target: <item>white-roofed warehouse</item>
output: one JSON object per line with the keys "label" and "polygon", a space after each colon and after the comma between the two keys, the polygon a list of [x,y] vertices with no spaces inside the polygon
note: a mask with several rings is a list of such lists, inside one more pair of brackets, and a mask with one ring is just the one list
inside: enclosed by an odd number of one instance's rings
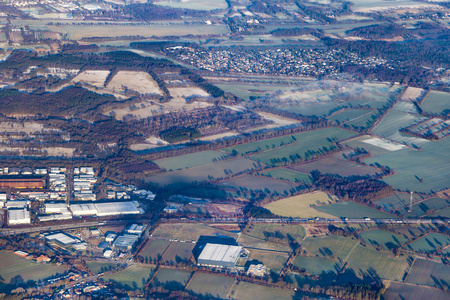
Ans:
{"label": "white-roofed warehouse", "polygon": [[242,248],[241,246],[235,246],[207,243],[197,259],[197,264],[206,266],[225,267],[234,267],[238,259],[241,252]]}

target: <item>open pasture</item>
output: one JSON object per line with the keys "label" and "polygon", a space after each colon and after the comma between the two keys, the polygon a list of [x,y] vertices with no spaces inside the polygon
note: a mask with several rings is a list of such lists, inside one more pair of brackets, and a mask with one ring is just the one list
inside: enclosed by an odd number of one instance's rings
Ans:
{"label": "open pasture", "polygon": [[393,218],[394,216],[384,212],[353,202],[348,201],[340,202],[328,205],[317,207],[316,209],[320,211],[325,213],[334,215],[337,217],[346,217],[352,219],[358,219],[366,217],[373,218]]}
{"label": "open pasture", "polygon": [[409,240],[402,235],[383,230],[375,229],[374,230],[362,231],[359,235],[365,242],[366,244],[371,245],[375,247],[381,246],[387,250],[391,250],[404,244]]}
{"label": "open pasture", "polygon": [[412,102],[400,101],[399,101],[392,107],[391,111],[395,112],[399,112],[411,114],[419,114],[419,113],[416,107]]}
{"label": "open pasture", "polygon": [[269,251],[250,249],[250,259],[259,261],[263,263],[272,272],[279,274],[283,268],[289,256],[289,253]]}
{"label": "open pasture", "polygon": [[250,156],[251,159],[256,160],[269,165],[275,165],[279,161],[290,161],[292,156],[294,158],[298,155],[304,159],[308,159],[311,152],[321,152],[332,147],[332,143],[338,141],[346,139],[358,134],[353,132],[337,128],[327,128],[318,130],[310,131],[294,135],[295,139],[295,143],[290,144],[277,149],[273,149],[259,153]]}
{"label": "open pasture", "polygon": [[[320,103],[303,104],[294,106],[290,106],[278,107],[283,110],[303,115],[309,116],[326,117],[332,112],[346,107],[345,102],[329,101],[330,100]],[[299,100],[301,99],[296,99]]]}
{"label": "open pasture", "polygon": [[299,268],[304,268],[309,275],[319,275],[323,272],[338,272],[340,268],[341,264],[339,261],[329,259],[321,257],[317,257],[297,256],[293,263],[293,265]]}
{"label": "open pasture", "polygon": [[406,238],[406,239],[411,240],[415,239],[425,234],[430,230],[432,225],[429,227],[423,224],[420,226],[415,226],[417,227],[411,226],[404,226],[393,228],[394,232],[401,235]]}
{"label": "open pasture", "polygon": [[174,239],[188,241],[197,241],[201,235],[214,236],[227,236],[235,238],[237,237],[237,234],[216,228],[214,228],[204,224],[198,224],[180,223],[178,224],[163,224],[159,225],[155,231],[153,232],[152,236],[158,238],[170,239]]}
{"label": "open pasture", "polygon": [[254,299],[262,300],[285,299],[292,299],[295,293],[293,290],[285,289],[273,288],[241,281],[239,284],[235,284],[232,288],[230,294],[233,299],[241,300]]}
{"label": "open pasture", "polygon": [[308,163],[301,164],[291,168],[298,171],[306,173],[310,173],[315,170],[318,170],[322,173],[337,174],[343,177],[356,176],[372,176],[383,172],[380,170],[366,165],[360,164],[343,159],[332,156],[330,156]]}
{"label": "open pasture", "polygon": [[294,239],[300,242],[305,236],[305,231],[303,227],[299,225],[287,225],[271,224],[267,224],[255,223],[257,224],[252,224],[249,228],[248,232],[246,232],[247,235],[255,237],[261,239],[266,239],[268,234],[278,232],[282,234],[287,237],[289,236]]}
{"label": "open pasture", "polygon": [[112,270],[116,269],[118,265],[117,263],[104,262],[94,261],[87,261],[86,263],[89,269],[92,273],[97,274]]}
{"label": "open pasture", "polygon": [[241,234],[238,240],[239,244],[246,248],[250,249],[253,248],[257,249],[268,250],[284,252],[288,253],[292,251],[291,247],[287,244],[284,244],[274,243],[266,241],[266,239],[253,237],[246,234]]}
{"label": "open pasture", "polygon": [[450,207],[446,207],[448,208],[445,208],[441,210],[439,210],[427,216],[429,216],[444,218],[450,218]]}
{"label": "open pasture", "polygon": [[151,277],[154,270],[154,266],[142,265],[133,265],[129,267],[116,273],[101,277],[106,281],[115,282],[122,285],[128,289],[143,288],[148,281]]}
{"label": "open pasture", "polygon": [[99,87],[103,88],[104,86],[105,81],[110,72],[109,70],[86,70],[77,75],[72,81],[73,83],[79,82],[93,86]]}
{"label": "open pasture", "polygon": [[421,88],[413,87],[408,87],[403,94],[402,94],[400,99],[403,101],[416,101],[420,100],[421,96],[425,93],[425,90]]}
{"label": "open pasture", "polygon": [[310,184],[312,183],[310,175],[305,173],[300,172],[289,169],[283,168],[277,168],[267,171],[261,172],[260,174],[264,176],[266,176],[277,179],[290,181],[291,182]]}
{"label": "open pasture", "polygon": [[[404,193],[394,192],[394,193],[388,196],[380,198],[374,201],[373,202],[384,207],[386,210],[390,211],[394,211],[402,208],[410,204],[410,193]],[[424,200],[426,198],[425,197],[419,194],[413,194],[413,204]]]}
{"label": "open pasture", "polygon": [[194,277],[186,288],[186,290],[193,292],[195,294],[200,295],[203,297],[208,297],[222,299],[226,299],[229,292],[234,283],[234,278],[218,275],[203,273],[197,272]]}
{"label": "open pasture", "polygon": [[221,182],[219,186],[226,187],[230,187],[240,189],[258,191],[266,191],[268,190],[273,193],[277,193],[281,194],[288,191],[297,185],[287,182],[273,179],[266,177],[250,175],[246,175],[244,176],[235,178]]}
{"label": "open pasture", "polygon": [[198,167],[169,172],[147,177],[146,176],[145,181],[155,183],[161,186],[178,183],[187,183],[207,181],[213,178],[222,178],[229,174],[238,173],[247,170],[255,169],[255,162],[248,159],[240,158],[222,161]]}
{"label": "open pasture", "polygon": [[396,280],[401,281],[409,265],[407,256],[395,257],[391,251],[378,251],[372,248],[362,246],[358,244],[351,252],[347,260],[346,268],[354,271],[357,276],[365,277],[365,275],[374,276],[373,272],[382,279]]}
{"label": "open pasture", "polygon": [[441,289],[445,288],[448,290],[450,283],[450,267],[443,264],[437,262],[419,258],[414,261],[414,262],[408,275],[405,280],[406,283],[425,285],[435,287]]}
{"label": "open pasture", "polygon": [[342,111],[344,112],[329,117],[328,120],[330,120],[339,123],[337,124],[341,124],[353,121],[365,115],[371,115],[373,111],[372,110],[362,109],[349,109],[349,110]]}
{"label": "open pasture", "polygon": [[34,262],[18,256],[12,253],[5,251],[0,251],[0,275],[6,283],[9,283],[11,279],[17,276],[21,276],[25,282],[29,280],[33,280],[36,281],[48,278],[57,274],[61,274],[66,272],[67,268],[63,266],[58,266],[49,263],[45,264]]}
{"label": "open pasture", "polygon": [[401,9],[416,8],[423,7],[421,8],[433,6],[433,4],[414,1],[405,0],[395,1],[373,0],[369,1],[363,0],[355,0],[351,2],[355,4],[351,7],[353,12],[360,12],[365,13],[381,11],[389,9],[393,10],[403,8]]}
{"label": "open pasture", "polygon": [[178,2],[170,1],[159,1],[155,2],[156,5],[167,6],[177,8],[189,9],[198,10],[207,10],[224,9],[228,7],[226,1],[224,0],[219,0],[211,2],[212,1],[206,0],[185,0],[183,1]]}
{"label": "open pasture", "polygon": [[171,241],[155,239],[150,239],[145,247],[139,254],[141,256],[148,259],[149,261],[157,259],[163,255],[163,254],[169,246]]}
{"label": "open pasture", "polygon": [[322,212],[310,206],[320,205],[334,203],[335,201],[332,196],[327,194],[323,192],[312,192],[314,193],[309,193],[286,198],[272,202],[263,206],[268,209],[273,213],[280,216],[290,217],[307,218],[319,217],[324,218],[335,218],[335,216],[331,214]]}
{"label": "open pasture", "polygon": [[184,155],[171,157],[162,159],[158,159],[154,161],[159,167],[168,171],[177,170],[188,168],[196,167],[212,163],[215,161],[223,159],[225,156],[224,154],[217,151],[201,151],[203,152],[198,152]]}
{"label": "open pasture", "polygon": [[121,92],[126,90],[126,89],[135,91],[141,94],[157,94],[161,95],[162,93],[158,85],[149,73],[144,72],[128,71],[119,71],[111,80],[106,87],[116,92],[120,91]]}
{"label": "open pasture", "polygon": [[342,143],[345,145],[352,148],[362,148],[366,150],[370,153],[375,156],[393,151],[401,150],[406,148],[406,146],[387,140],[372,136],[368,135],[362,135],[364,136],[359,136]]}
{"label": "open pasture", "polygon": [[404,246],[404,248],[417,252],[424,253],[430,253],[434,252],[439,249],[441,249],[450,245],[450,237],[439,233],[430,233],[414,241],[409,244]]}
{"label": "open pasture", "polygon": [[434,114],[441,114],[445,111],[448,111],[450,108],[450,93],[446,92],[438,91],[430,91],[427,95],[422,102],[420,106],[424,111]]}
{"label": "open pasture", "polygon": [[450,200],[439,198],[431,198],[426,200],[419,203],[413,205],[411,210],[413,211],[409,212],[409,207],[405,207],[405,208],[399,210],[402,215],[406,217],[416,218],[422,216],[427,215],[436,211],[438,211],[450,206]]}
{"label": "open pasture", "polygon": [[402,300],[406,299],[411,300],[421,300],[425,299],[442,300],[446,300],[450,298],[450,293],[438,289],[422,286],[411,286],[410,284],[406,284],[398,282],[390,282],[388,287],[382,296],[386,300]]}
{"label": "open pasture", "polygon": [[196,244],[190,243],[172,242],[168,248],[165,252],[161,259],[161,261],[165,262],[174,263],[187,262],[192,256],[193,255],[192,250],[194,249],[195,245]]}
{"label": "open pasture", "polygon": [[158,270],[158,271],[151,283],[151,286],[161,286],[170,290],[176,290],[181,289],[179,290],[183,290],[188,281],[191,276],[191,272],[190,271],[174,269],[162,268]]}
{"label": "open pasture", "polygon": [[355,246],[355,245],[360,244],[358,240],[354,238],[331,235],[327,236],[307,237],[302,243],[306,250],[308,255],[312,256],[323,257],[327,258],[332,259],[344,260]]}

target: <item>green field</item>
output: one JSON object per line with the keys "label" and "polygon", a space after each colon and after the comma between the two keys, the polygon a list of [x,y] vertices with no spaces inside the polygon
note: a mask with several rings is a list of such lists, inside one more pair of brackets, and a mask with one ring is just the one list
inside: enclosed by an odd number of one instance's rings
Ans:
{"label": "green field", "polygon": [[261,249],[268,250],[283,251],[287,253],[293,250],[291,248],[288,244],[282,244],[269,242],[264,239],[260,238],[253,237],[246,234],[241,234],[238,241],[240,245],[244,246],[242,247]]}
{"label": "green field", "polygon": [[275,192],[281,194],[290,190],[297,185],[287,182],[277,180],[266,177],[250,175],[246,175],[244,176],[235,178],[221,182],[219,186],[226,187],[230,187],[240,189],[257,191],[257,190],[275,193]]}
{"label": "green field", "polygon": [[266,176],[277,179],[290,181],[291,182],[310,184],[312,183],[310,175],[305,173],[300,172],[289,169],[283,168],[277,168],[267,171],[261,172],[260,174],[264,176]]}
{"label": "green field", "polygon": [[333,215],[337,217],[346,217],[352,219],[359,219],[367,217],[372,218],[393,218],[393,215],[359,204],[354,202],[346,201],[342,201],[344,202],[340,202],[328,205],[316,207],[316,209],[322,212]]}
{"label": "green field", "polygon": [[283,299],[293,299],[294,291],[284,289],[272,288],[255,284],[248,283],[243,281],[233,286],[231,290],[230,295],[233,299],[243,300],[252,299],[264,300]]}
{"label": "green field", "polygon": [[[375,204],[381,205],[386,209],[390,211],[394,211],[409,205],[410,199],[410,193],[392,193],[394,194],[384,197],[380,198],[374,201]],[[424,200],[425,198],[424,196],[417,194],[413,194],[413,204],[420,201]]]}
{"label": "green field", "polygon": [[288,236],[299,241],[303,240],[305,236],[305,231],[303,227],[299,225],[287,225],[271,224],[267,224],[255,223],[257,224],[252,224],[249,228],[248,232],[245,233],[250,236],[262,239],[266,239],[268,233],[273,233],[278,232],[282,234],[287,237]]}
{"label": "green field", "polygon": [[338,261],[320,257],[315,257],[297,256],[292,264],[300,268],[304,268],[308,273],[310,275],[319,275],[323,272],[338,272],[340,268],[341,263]]}
{"label": "green field", "polygon": [[[301,158],[306,159],[311,158],[311,155],[315,153],[321,153],[325,149],[331,149],[333,141],[338,141],[349,138],[358,134],[353,132],[336,128],[327,128],[318,130],[310,131],[294,135],[296,140],[292,143],[276,149],[269,150],[249,156],[252,159],[270,165],[276,165],[278,161],[290,161],[291,157],[295,157],[297,153]],[[270,145],[269,140],[265,140],[269,143],[265,145]]]}
{"label": "green field", "polygon": [[167,158],[155,160],[154,163],[156,163],[159,167],[168,171],[176,170],[195,167],[212,163],[215,161],[225,158],[225,154],[215,151],[201,151],[203,152],[198,152],[184,155]]}
{"label": "green field", "polygon": [[442,300],[448,300],[450,297],[450,293],[438,289],[422,286],[413,286],[409,284],[405,284],[398,282],[391,282],[388,288],[383,294],[383,298],[387,300],[421,300],[425,299]]}
{"label": "green field", "polygon": [[162,257],[163,254],[169,246],[171,242],[166,240],[152,239],[151,238],[145,247],[139,254],[141,256],[145,259],[152,261],[156,264],[156,260],[160,257]]}
{"label": "green field", "polygon": [[97,274],[112,270],[116,268],[117,268],[118,264],[117,263],[103,262],[91,261],[87,261],[86,263],[89,269],[92,273]]}
{"label": "green field", "polygon": [[4,251],[0,251],[0,275],[6,283],[9,283],[11,279],[17,276],[21,276],[25,282],[29,280],[38,281],[53,276],[57,274],[62,274],[66,272],[67,268],[63,266],[57,266],[53,264],[47,263],[38,263],[33,261],[27,260],[12,253]]}
{"label": "green field", "polygon": [[425,226],[426,225],[423,225],[419,227],[403,227],[393,228],[393,229],[397,234],[401,234],[402,235],[406,238],[410,240],[412,240],[418,238],[418,237],[423,235],[428,232],[430,228]]}
{"label": "green field", "polygon": [[222,178],[229,174],[233,174],[248,170],[255,169],[256,163],[248,159],[240,158],[222,161],[202,166],[186,169],[164,173],[152,176],[146,177],[144,181],[155,183],[161,185],[166,185],[178,183],[187,183],[207,181],[213,178]]}
{"label": "green field", "polygon": [[358,244],[354,250],[351,253],[347,260],[346,268],[354,271],[356,275],[363,277],[363,276],[376,277],[378,276],[383,279],[396,280],[398,281],[402,279],[409,265],[407,256],[395,257],[391,251],[378,251],[372,248],[362,246]]}
{"label": "green field", "polygon": [[445,111],[450,109],[450,93],[446,92],[436,91],[430,91],[422,102],[420,106],[424,111],[434,114],[441,114]]}
{"label": "green field", "polygon": [[439,233],[431,233],[424,236],[403,247],[406,249],[412,250],[418,252],[430,253],[447,246],[450,245],[450,237]]}
{"label": "green field", "polygon": [[447,208],[440,210],[429,215],[429,216],[438,217],[446,218],[450,218],[450,207],[447,207]]}
{"label": "green field", "polygon": [[194,249],[195,245],[196,244],[190,243],[171,242],[171,244],[164,254],[161,260],[161,261],[171,263],[178,263],[183,262],[187,263],[192,256],[193,255],[192,250]]}
{"label": "green field", "polygon": [[334,203],[333,197],[323,192],[312,192],[314,193],[309,193],[286,198],[272,202],[263,206],[268,209],[273,213],[280,216],[290,217],[307,218],[319,217],[326,218],[335,218],[335,216],[331,214],[325,213],[316,209],[314,206],[327,204]]}
{"label": "green field", "polygon": [[213,297],[221,299],[226,299],[227,295],[234,283],[234,278],[204,273],[196,273],[186,289],[187,290],[192,292],[203,297]]}
{"label": "green field", "polygon": [[274,273],[279,274],[283,268],[289,256],[289,253],[269,251],[250,249],[250,257],[252,260],[256,260],[261,262]]}
{"label": "green field", "polygon": [[167,6],[177,8],[189,9],[198,10],[208,10],[223,9],[227,8],[227,4],[226,1],[222,0],[215,1],[201,0],[191,0],[189,1],[179,1],[181,2],[167,1],[155,2],[155,4],[163,6]]}
{"label": "green field", "polygon": [[188,281],[191,275],[191,271],[179,270],[176,269],[160,268],[151,283],[151,286],[162,286],[167,289],[172,290],[183,290]]}
{"label": "green field", "polygon": [[405,281],[406,283],[410,283],[424,285],[433,286],[442,289],[444,288],[448,289],[448,285],[450,284],[450,267],[436,262],[423,259],[416,259]]}
{"label": "green field", "polygon": [[383,230],[376,229],[370,230],[362,232],[358,235],[369,245],[376,247],[380,246],[388,250],[390,250],[403,245],[408,241],[403,235],[397,234]]}
{"label": "green field", "polygon": [[339,236],[329,235],[331,236],[326,236],[308,237],[302,242],[302,246],[304,246],[309,256],[318,256],[333,259],[337,259],[344,260],[349,254],[354,247],[359,243],[357,239]]}
{"label": "green field", "polygon": [[101,277],[106,281],[114,282],[124,286],[124,287],[128,289],[143,288],[148,281],[151,277],[154,270],[153,266],[133,265],[123,270],[113,274]]}
{"label": "green field", "polygon": [[422,216],[429,214],[433,212],[438,211],[445,208],[450,206],[450,201],[446,199],[438,198],[431,198],[426,200],[419,203],[413,205],[412,207],[412,211],[408,213],[409,207],[405,207],[405,208],[399,210],[402,215],[406,217],[416,218]]}
{"label": "green field", "polygon": [[203,224],[197,224],[182,223],[178,224],[163,224],[159,225],[155,231],[153,232],[152,236],[158,238],[170,239],[174,239],[188,241],[197,241],[201,235],[216,236],[227,236],[237,238],[237,234],[233,233],[223,230],[211,227],[207,225]]}
{"label": "green field", "polygon": [[372,110],[358,109],[350,109],[340,113],[332,116],[327,119],[338,123],[339,124],[346,123],[357,119],[363,116],[368,114],[369,116],[373,112]]}

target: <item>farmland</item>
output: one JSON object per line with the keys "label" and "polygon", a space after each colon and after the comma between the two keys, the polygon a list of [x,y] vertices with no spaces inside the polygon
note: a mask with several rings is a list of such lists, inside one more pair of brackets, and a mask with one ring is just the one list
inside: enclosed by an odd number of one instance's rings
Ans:
{"label": "farmland", "polygon": [[255,237],[261,239],[267,239],[267,233],[273,233],[278,232],[286,236],[290,235],[289,236],[298,241],[301,241],[305,236],[305,231],[303,227],[299,225],[289,225],[267,224],[261,224],[257,223],[251,225],[248,230],[247,235]]}
{"label": "farmland", "polygon": [[320,257],[315,257],[297,256],[293,264],[299,268],[304,268],[309,275],[319,275],[323,272],[335,272],[339,271],[341,263],[338,261]]}
{"label": "farmland", "polygon": [[446,246],[450,245],[450,237],[439,233],[430,233],[420,238],[403,247],[406,249],[412,250],[418,252],[427,253],[431,253]]}
{"label": "farmland", "polygon": [[202,295],[204,297],[213,297],[221,299],[226,299],[228,293],[234,282],[234,278],[204,273],[196,273],[190,284],[185,288],[198,295]]}
{"label": "farmland", "polygon": [[67,270],[67,268],[63,266],[57,266],[53,264],[44,264],[31,261],[27,260],[12,253],[4,251],[0,251],[0,276],[8,283],[13,278],[17,276],[21,276],[25,282],[29,280],[37,281],[59,274],[65,273]]}
{"label": "farmland", "polygon": [[313,256],[318,256],[327,258],[332,259],[337,259],[342,260],[346,258],[354,247],[359,243],[357,239],[353,238],[343,237],[330,235],[332,236],[327,236],[309,237],[305,238],[302,244],[305,248],[308,255]]}
{"label": "farmland", "polygon": [[315,208],[311,207],[311,205],[315,206],[317,205],[333,203],[334,201],[332,197],[325,193],[321,192],[310,193],[286,198],[272,202],[263,206],[269,210],[273,213],[277,215],[289,217],[310,218],[314,217],[331,218],[335,218],[333,214],[325,213],[320,211]]}
{"label": "farmland", "polygon": [[414,218],[426,215],[431,213],[435,211],[438,211],[450,206],[450,201],[446,199],[438,198],[431,198],[426,200],[419,203],[413,205],[412,207],[412,211],[408,213],[408,208],[406,208],[399,210],[401,214],[407,217],[412,217]]}
{"label": "farmland", "polygon": [[439,217],[450,218],[450,207],[447,207],[447,208],[437,211],[429,215],[430,216]]}
{"label": "farmland", "polygon": [[384,299],[391,300],[401,300],[405,299],[412,300],[421,300],[426,299],[441,300],[445,300],[450,297],[450,293],[438,289],[422,286],[411,286],[411,285],[398,282],[390,282],[389,286],[383,295]]}
{"label": "farmland", "polygon": [[449,110],[450,108],[450,93],[446,92],[434,91],[430,91],[424,99],[420,105],[423,110],[430,113],[435,114],[442,114]]}
{"label": "farmland", "polygon": [[312,183],[310,175],[305,173],[300,172],[289,169],[283,168],[276,168],[278,169],[274,169],[267,171],[261,172],[260,175],[266,176],[277,179],[290,181],[291,182],[310,184]]}
{"label": "farmland", "polygon": [[422,259],[416,259],[405,281],[406,283],[410,283],[430,286],[435,287],[442,289],[447,289],[450,281],[450,267],[433,261]]}
{"label": "farmland", "polygon": [[157,259],[162,256],[162,255],[170,245],[170,241],[164,240],[154,239],[150,239],[146,246],[145,247],[139,254],[141,256],[146,259],[150,261]]}
{"label": "farmland", "polygon": [[151,76],[151,75],[145,72],[123,71],[119,71],[111,80],[108,84],[107,88],[114,91],[124,91],[127,89],[135,91],[141,94],[160,94],[162,93],[158,85]]}
{"label": "farmland", "polygon": [[261,262],[274,273],[279,274],[287,260],[289,256],[289,253],[278,252],[270,251],[258,250],[254,249],[250,249],[250,257],[252,260],[256,260]]}
{"label": "farmland", "polygon": [[242,281],[232,287],[230,294],[233,299],[243,300],[248,299],[270,300],[277,299],[292,299],[294,292],[291,290],[272,288],[245,282]]}
{"label": "farmland", "polygon": [[422,227],[402,227],[394,228],[395,233],[403,235],[406,238],[410,240],[412,240],[418,238],[418,237],[423,235],[428,232],[430,228],[426,227],[425,226],[425,225],[420,226]]}
{"label": "farmland", "polygon": [[237,237],[237,235],[221,229],[214,228],[204,224],[195,224],[183,223],[181,224],[162,224],[153,232],[152,236],[158,238],[170,239],[174,239],[188,241],[197,241],[201,235],[218,236],[220,235],[225,236],[229,236],[235,238]]}
{"label": "farmland", "polygon": [[292,250],[290,246],[287,244],[282,244],[269,242],[264,238],[258,238],[245,234],[241,234],[238,240],[239,244],[240,244],[245,247],[249,248],[253,248],[266,250],[281,251],[288,253]]}
{"label": "farmland", "polygon": [[174,2],[172,1],[165,1],[155,2],[155,4],[164,6],[168,6],[176,8],[194,9],[197,10],[209,10],[222,9],[227,8],[227,4],[226,1],[222,0],[211,2],[207,0],[191,0],[189,1]]}
{"label": "farmland", "polygon": [[187,262],[192,256],[193,255],[192,250],[194,249],[195,245],[191,243],[172,242],[164,254],[161,259],[161,261],[170,263],[174,263]]}
{"label": "farmland", "polygon": [[232,188],[257,191],[257,190],[264,191],[268,191],[273,192],[281,194],[287,192],[291,189],[295,187],[295,184],[290,183],[273,179],[267,177],[263,177],[251,175],[246,175],[244,176],[235,178],[228,180],[223,181],[219,184],[223,187],[232,187]]}
{"label": "farmland", "polygon": [[255,163],[250,160],[242,158],[238,158],[236,159],[228,160],[198,167],[169,172],[148,177],[145,178],[145,181],[155,183],[161,185],[166,185],[178,183],[185,183],[200,182],[209,180],[212,178],[222,178],[231,173],[233,174],[241,172],[246,170],[255,169]]}
{"label": "farmland", "polygon": [[109,281],[118,283],[129,289],[134,289],[135,287],[139,288],[143,288],[144,284],[150,279],[154,268],[153,266],[148,266],[132,265],[132,266],[113,274],[101,277],[106,281]]}
{"label": "farmland", "polygon": [[317,207],[316,209],[322,212],[333,215],[337,217],[358,218],[368,217],[371,218],[392,218],[393,216],[384,212],[353,202],[344,201],[333,204]]}
{"label": "farmland", "polygon": [[224,159],[225,155],[219,152],[215,151],[204,151],[185,155],[172,157],[168,158],[160,159],[154,161],[159,167],[168,171],[177,170],[188,168],[197,167],[203,165],[212,163],[217,160]]}
{"label": "farmland", "polygon": [[[373,202],[380,205],[382,205],[385,209],[390,210],[396,210],[404,207],[408,205],[409,205],[410,199],[410,194],[408,193],[398,193],[396,192],[391,195],[384,197],[378,199]],[[423,200],[425,199],[423,195],[417,194],[413,194],[413,204]]]}
{"label": "farmland", "polygon": [[90,85],[102,88],[106,79],[110,72],[109,70],[86,70],[76,76],[73,80],[73,82],[81,82],[81,83]]}
{"label": "farmland", "polygon": [[359,235],[366,243],[375,247],[381,246],[387,250],[391,250],[394,248],[401,246],[409,240],[404,237],[405,236],[382,230],[374,229],[375,230],[370,230],[362,232]]}
{"label": "farmland", "polygon": [[162,286],[168,289],[183,289],[187,283],[191,275],[191,272],[183,270],[172,269],[164,268],[160,268],[151,283],[152,286]]}
{"label": "farmland", "polygon": [[117,268],[118,264],[114,263],[107,262],[87,261],[86,263],[89,269],[90,270],[95,274],[97,274],[112,270],[116,268]]}
{"label": "farmland", "polygon": [[311,171],[318,170],[323,173],[336,174],[344,177],[355,176],[372,176],[378,173],[383,173],[379,169],[356,163],[343,159],[332,156],[330,156],[312,162],[298,165],[292,168],[298,171],[306,173],[310,173]]}

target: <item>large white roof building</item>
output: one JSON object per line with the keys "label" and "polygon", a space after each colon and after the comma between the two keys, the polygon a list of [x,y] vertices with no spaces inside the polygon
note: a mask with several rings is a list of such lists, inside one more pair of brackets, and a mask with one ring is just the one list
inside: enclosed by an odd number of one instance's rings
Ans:
{"label": "large white roof building", "polygon": [[200,265],[222,267],[234,267],[237,260],[242,250],[242,246],[235,246],[207,243],[196,261]]}

